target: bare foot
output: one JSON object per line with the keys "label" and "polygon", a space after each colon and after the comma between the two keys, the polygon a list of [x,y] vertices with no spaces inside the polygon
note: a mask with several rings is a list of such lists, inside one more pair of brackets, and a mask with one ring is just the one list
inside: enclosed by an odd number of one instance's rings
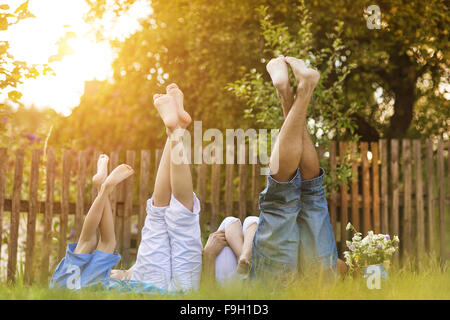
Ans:
{"label": "bare foot", "polygon": [[250,269],[250,262],[248,258],[241,256],[239,259],[237,269],[237,273],[241,275],[246,275],[249,273]]}
{"label": "bare foot", "polygon": [[315,87],[320,78],[319,72],[313,69],[307,67],[303,60],[291,57],[286,57],[285,60],[291,67],[293,71],[295,77],[298,82],[298,88],[301,88],[307,86]]}
{"label": "bare foot", "polygon": [[120,164],[122,165],[117,166],[108,176],[105,180],[102,185],[102,189],[103,188],[107,190],[111,190],[118,184],[127,178],[131,176],[134,172],[133,168],[131,166],[124,164]]}
{"label": "bare foot", "polygon": [[278,58],[274,58],[270,60],[266,66],[266,69],[270,76],[272,80],[273,84],[276,89],[281,91],[286,90],[289,86],[288,66],[287,65],[284,56],[279,56]]}
{"label": "bare foot", "polygon": [[106,154],[101,154],[98,159],[97,164],[97,171],[95,175],[93,177],[93,184],[99,189],[102,184],[106,178],[108,174],[108,164],[109,158]]}
{"label": "bare foot", "polygon": [[184,129],[190,124],[192,120],[190,116],[184,109],[184,97],[183,93],[175,83],[172,83],[166,87],[166,93],[171,96],[174,97],[177,103],[178,111],[178,115],[180,122],[180,126]]}
{"label": "bare foot", "polygon": [[178,115],[178,108],[177,103],[174,97],[170,95],[166,94],[154,94],[154,104],[160,115],[167,129],[172,132],[176,127],[180,125],[180,121]]}
{"label": "bare foot", "polygon": [[288,66],[286,62],[285,57],[281,55],[277,58],[271,59],[266,66],[266,70],[267,70],[272,80],[274,86],[277,90],[277,94],[282,104],[284,114],[286,117],[292,105],[294,99],[293,96],[293,91],[289,83]]}

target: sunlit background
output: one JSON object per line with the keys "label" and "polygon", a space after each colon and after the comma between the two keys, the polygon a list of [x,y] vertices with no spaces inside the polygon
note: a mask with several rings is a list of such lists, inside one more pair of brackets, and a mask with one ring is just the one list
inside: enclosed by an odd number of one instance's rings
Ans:
{"label": "sunlit background", "polygon": [[[151,14],[152,10],[147,1],[141,1],[134,4],[127,14],[117,18],[112,15],[106,15],[101,22],[107,31],[106,40],[97,42],[93,31],[93,27],[84,21],[83,16],[90,10],[85,0],[30,0],[29,8],[36,18],[26,19],[6,31],[0,33],[0,39],[10,42],[11,53],[16,60],[24,61],[30,64],[44,64],[48,63],[55,75],[41,75],[36,79],[24,79],[23,84],[17,87],[23,94],[21,101],[25,106],[50,107],[64,115],[69,115],[72,108],[78,105],[84,88],[84,82],[88,80],[107,80],[111,78],[112,72],[111,64],[114,58],[114,54],[107,40],[114,39],[121,40],[139,28],[139,19]],[[67,41],[68,47],[64,55],[60,61],[50,61],[58,52],[58,41],[68,32],[74,33],[75,37],[71,38]],[[21,4],[22,0],[2,1],[14,9]],[[6,100],[4,94],[0,96],[0,101]]]}

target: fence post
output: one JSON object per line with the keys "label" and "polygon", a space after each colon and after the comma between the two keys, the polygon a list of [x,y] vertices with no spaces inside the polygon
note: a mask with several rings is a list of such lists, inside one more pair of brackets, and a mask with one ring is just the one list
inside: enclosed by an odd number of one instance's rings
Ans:
{"label": "fence post", "polygon": [[373,231],[377,234],[381,232],[380,219],[380,206],[379,173],[379,166],[378,162],[379,158],[378,149],[378,142],[371,142],[372,162],[372,205]]}
{"label": "fence post", "polygon": [[[2,246],[2,242],[3,220],[4,209],[5,195],[6,176],[7,156],[7,149],[5,148],[0,148],[0,261],[1,259]],[[0,271],[1,273],[1,269],[0,267]]]}
{"label": "fence post", "polygon": [[[330,214],[330,220],[335,237],[335,240],[337,240],[337,232],[336,228],[337,216],[337,194],[335,189],[334,188],[331,190],[330,197],[330,204],[329,208]],[[329,156],[330,168],[330,172],[333,177],[335,177],[336,160],[336,144],[335,140],[330,142]]]}
{"label": "fence post", "polygon": [[[347,184],[342,182],[340,189],[341,202],[340,211],[340,248],[342,254],[346,250],[346,246],[347,234],[346,225],[348,222],[348,201]],[[339,149],[340,161],[342,165],[345,160],[347,153],[347,144],[344,142],[339,142]]]}
{"label": "fence post", "polygon": [[385,234],[389,234],[389,230],[388,223],[389,225],[388,217],[389,213],[388,190],[389,183],[388,178],[388,151],[387,140],[383,139],[380,142],[381,164],[381,232]]}
{"label": "fence post", "polygon": [[352,169],[351,192],[351,215],[352,225],[359,231],[361,230],[359,212],[359,204],[358,171],[357,146],[356,142],[352,142]]}
{"label": "fence post", "polygon": [[218,224],[220,207],[220,165],[215,161],[219,160],[214,154],[214,160],[211,166],[211,204],[210,227],[210,232],[214,232],[218,228]]}
{"label": "fence post", "polygon": [[362,225],[363,235],[367,235],[368,232],[371,228],[371,220],[370,199],[371,198],[370,191],[370,178],[368,158],[367,156],[368,150],[368,142],[361,142],[362,171],[363,196],[363,221]]}
{"label": "fence post", "polygon": [[74,232],[74,239],[78,239],[80,234],[83,221],[84,211],[84,196],[85,192],[86,172],[86,150],[81,150],[83,151],[79,151],[78,155],[77,192],[76,201],[76,205]]}
{"label": "fence post", "polygon": [[36,217],[39,212],[38,192],[39,178],[39,169],[41,153],[41,149],[36,149],[32,151],[32,158],[31,167],[29,197],[29,208],[27,218],[27,229],[26,248],[25,257],[24,280],[26,284],[32,284],[33,278],[33,264],[35,241]]}
{"label": "fence post", "polygon": [[[392,211],[391,222],[391,231],[393,235],[399,235],[399,143],[397,139],[393,139],[391,142],[391,172],[392,194],[392,206],[391,213]],[[398,265],[399,259],[399,255],[397,251],[393,257],[395,265]],[[403,246],[403,243],[400,243],[400,246]]]}
{"label": "fence post", "polygon": [[446,260],[446,233],[445,210],[445,189],[444,174],[445,176],[444,167],[443,144],[443,142],[440,138],[438,141],[437,154],[437,174],[438,178],[439,200],[439,209],[440,231],[440,255],[442,260]]}
{"label": "fence post", "polygon": [[404,186],[403,199],[404,207],[403,205],[403,210],[402,237],[404,245],[404,252],[406,255],[410,255],[412,246],[411,241],[411,235],[412,201],[412,197],[411,193],[412,189],[412,180],[411,176],[412,172],[411,165],[411,141],[407,139],[403,139],[402,144],[403,173]]}
{"label": "fence post", "polygon": [[71,164],[72,152],[69,150],[63,150],[62,176],[61,202],[60,225],[59,253],[59,261],[65,256],[66,247],[67,243],[67,231],[70,201],[70,176]]}
{"label": "fence post", "polygon": [[44,283],[48,281],[49,266],[49,262],[51,249],[52,229],[53,207],[54,198],[55,158],[55,150],[52,148],[48,148],[46,158],[46,198],[44,218],[43,247],[43,254],[41,262],[41,279]]}
{"label": "fence post", "polygon": [[225,215],[228,216],[233,216],[234,203],[233,200],[233,186],[234,168],[234,164],[230,163],[232,164],[226,164],[225,189],[224,199],[225,203]]}
{"label": "fence post", "polygon": [[[130,266],[130,258],[131,236],[131,220],[133,204],[134,174],[123,181],[125,190],[124,189],[125,196],[124,200],[123,223],[123,245],[122,249],[124,262],[127,268]],[[134,168],[135,164],[135,151],[128,150],[126,153],[126,164]]]}
{"label": "fence post", "polygon": [[427,235],[427,247],[430,253],[434,253],[434,219],[435,211],[434,192],[435,174],[434,170],[433,147],[433,141],[427,138],[426,145],[426,176],[428,177],[427,186],[427,228],[428,226]]}
{"label": "fence post", "polygon": [[416,214],[417,247],[418,258],[419,264],[419,268],[422,260],[424,256],[425,250],[425,230],[423,192],[422,168],[421,149],[421,140],[413,140],[414,161],[415,175],[416,180],[415,183],[416,189],[415,196],[416,204],[416,208],[417,216]]}
{"label": "fence post", "polygon": [[16,156],[13,187],[12,200],[11,218],[10,225],[10,236],[8,246],[7,280],[10,283],[14,283],[17,264],[17,257],[18,235],[19,224],[20,204],[20,200],[22,184],[23,173],[24,157],[24,150],[19,148],[16,152]]}
{"label": "fence post", "polygon": [[139,210],[138,225],[137,246],[138,248],[141,240],[141,231],[145,223],[146,213],[146,207],[147,201],[150,196],[149,192],[150,188],[150,158],[151,154],[150,150],[141,150],[140,178],[139,199]]}

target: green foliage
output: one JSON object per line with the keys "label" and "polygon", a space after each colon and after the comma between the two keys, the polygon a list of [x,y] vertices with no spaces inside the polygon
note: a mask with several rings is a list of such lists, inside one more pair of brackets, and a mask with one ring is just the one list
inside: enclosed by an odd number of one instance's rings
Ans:
{"label": "green foliage", "polygon": [[[332,47],[318,50],[314,46],[315,40],[311,30],[311,14],[302,0],[294,10],[299,23],[294,30],[283,23],[274,23],[267,7],[262,6],[257,11],[260,18],[261,32],[265,40],[264,57],[260,57],[266,61],[279,55],[299,57],[311,66],[317,67],[321,74],[321,79],[315,90],[310,108],[308,110],[308,128],[315,144],[324,147],[327,151],[330,140],[350,140],[357,141],[358,137],[355,133],[356,125],[354,120],[350,115],[359,111],[360,106],[355,103],[345,104],[343,84],[346,78],[356,65],[348,63],[346,46],[342,42],[341,36],[344,24],[339,21],[334,29],[334,33],[328,35]],[[271,81],[264,78],[263,74],[253,69],[241,79],[231,84],[227,88],[246,102],[247,108],[245,112],[247,117],[254,119],[258,123],[263,123],[267,127],[281,127],[283,120],[281,106]],[[326,181],[327,186],[336,186],[342,184],[350,175],[350,163],[343,163]],[[321,164],[324,168],[328,168],[328,161],[324,159]],[[294,79],[291,72],[290,77],[292,84]]]}
{"label": "green foliage", "polygon": [[[22,93],[17,90],[18,85],[21,84],[23,79],[35,78],[41,73],[46,74],[51,71],[47,65],[40,66],[34,65],[29,66],[26,62],[15,60],[10,51],[9,41],[0,41],[0,91],[7,93],[9,100],[16,103],[21,101]],[[28,0],[20,5],[14,10],[13,12],[8,4],[0,4],[0,30],[4,32],[21,21],[28,18],[33,18],[34,16],[28,9]],[[8,119],[12,116],[12,112],[9,111],[5,103],[0,104],[0,133],[4,133]],[[39,72],[38,68],[42,68],[41,72]]]}

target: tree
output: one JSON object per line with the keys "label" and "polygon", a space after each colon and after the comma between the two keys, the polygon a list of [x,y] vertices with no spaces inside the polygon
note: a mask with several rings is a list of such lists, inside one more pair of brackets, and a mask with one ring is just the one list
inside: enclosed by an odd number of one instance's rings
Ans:
{"label": "tree", "polygon": [[[311,31],[311,14],[302,0],[292,11],[296,14],[298,23],[295,28],[290,28],[284,23],[274,23],[267,7],[262,6],[257,11],[260,17],[261,31],[265,41],[264,57],[261,57],[266,61],[281,54],[288,56],[299,56],[306,62],[320,71],[321,78],[314,92],[312,102],[308,110],[308,129],[314,142],[327,150],[331,140],[350,140],[357,141],[359,136],[355,134],[356,126],[355,121],[350,115],[357,113],[361,107],[356,102],[346,106],[343,84],[355,65],[349,63],[345,56],[346,46],[342,43],[341,36],[344,24],[337,21],[332,34],[327,35],[332,42],[331,47],[318,50],[314,48],[315,40]],[[281,104],[278,100],[275,90],[270,79],[265,79],[262,73],[252,70],[241,79],[230,85],[228,88],[247,103],[246,115],[267,126],[279,128],[283,121],[283,115],[281,111]],[[333,171],[333,176],[327,177],[326,185],[338,186],[351,175],[350,164],[343,161],[340,167]],[[327,168],[329,160],[324,159],[320,162],[322,167]],[[294,87],[296,86],[292,72],[290,72],[290,79]]]}
{"label": "tree", "polygon": [[[36,65],[28,66],[25,62],[16,60],[14,58],[10,52],[9,41],[0,41],[0,90],[6,94],[11,102],[19,102],[23,94],[17,89],[18,85],[22,83],[23,79],[30,78],[35,78],[39,75],[38,66]],[[0,4],[0,31],[4,32],[21,21],[25,19],[34,17],[28,9],[28,0],[20,5],[14,10],[13,12],[8,4]],[[11,117],[11,113],[4,102],[0,106],[0,132],[4,131],[9,118]],[[42,65],[42,72],[44,73],[51,72],[47,65]]]}
{"label": "tree", "polygon": [[[319,47],[327,47],[326,34],[331,31],[331,25],[338,19],[345,22],[342,40],[349,48],[348,60],[357,66],[346,80],[345,87],[348,102],[365,102],[366,107],[360,115],[361,119],[358,124],[367,128],[368,135],[365,140],[377,139],[379,135],[389,138],[402,138],[410,132],[425,133],[420,127],[424,125],[423,121],[430,121],[435,130],[429,130],[428,134],[440,134],[448,128],[449,122],[441,120],[449,119],[448,88],[442,88],[443,83],[448,86],[449,43],[448,38],[449,23],[448,8],[446,1],[409,1],[393,0],[376,2],[381,11],[381,29],[367,29],[365,18],[370,14],[363,14],[369,4],[365,1],[360,0],[349,3],[342,1],[309,1],[308,6],[312,12],[313,31]],[[373,94],[377,89],[381,94],[377,102]],[[428,117],[423,117],[425,109],[432,109]]]}

